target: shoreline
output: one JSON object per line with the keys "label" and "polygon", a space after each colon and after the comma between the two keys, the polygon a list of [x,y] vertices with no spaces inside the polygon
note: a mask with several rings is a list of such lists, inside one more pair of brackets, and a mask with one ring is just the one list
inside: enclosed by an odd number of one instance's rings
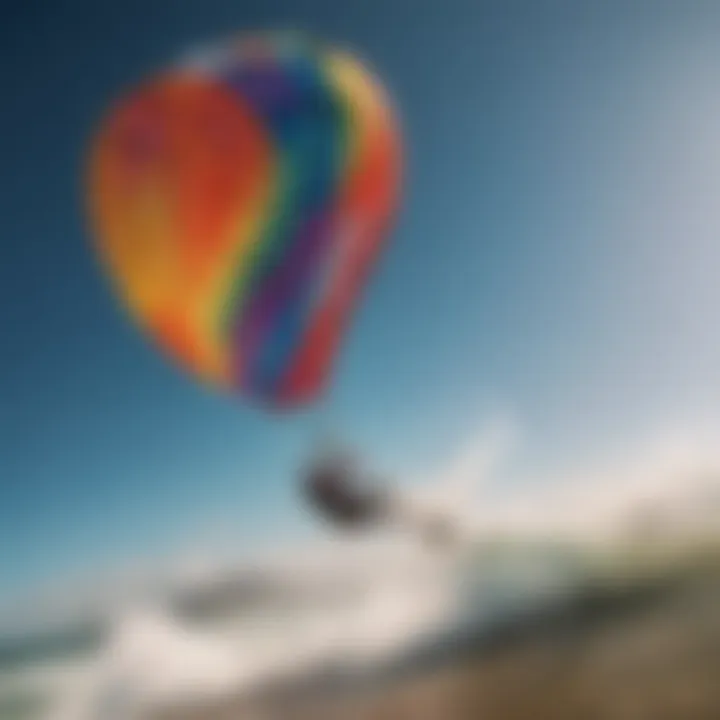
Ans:
{"label": "shoreline", "polygon": [[153,716],[152,720],[240,720],[258,718],[265,720],[455,720],[528,720],[716,720],[720,713],[720,563],[714,561],[698,567],[687,566],[670,574],[636,582],[600,582],[591,584],[555,606],[494,627],[488,632],[458,637],[404,663],[402,667],[351,687],[326,679],[325,684],[275,688],[210,707],[169,711]]}

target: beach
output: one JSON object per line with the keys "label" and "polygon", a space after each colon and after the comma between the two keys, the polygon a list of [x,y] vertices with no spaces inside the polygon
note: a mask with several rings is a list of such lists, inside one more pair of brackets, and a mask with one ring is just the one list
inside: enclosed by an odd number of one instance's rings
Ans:
{"label": "beach", "polygon": [[716,720],[720,715],[720,563],[712,562],[675,571],[673,576],[587,588],[557,608],[496,629],[480,638],[471,639],[403,671],[355,689],[297,689],[288,692],[270,691],[253,698],[243,698],[216,706],[167,713],[152,720],[346,720],[473,720],[477,718],[509,720]]}

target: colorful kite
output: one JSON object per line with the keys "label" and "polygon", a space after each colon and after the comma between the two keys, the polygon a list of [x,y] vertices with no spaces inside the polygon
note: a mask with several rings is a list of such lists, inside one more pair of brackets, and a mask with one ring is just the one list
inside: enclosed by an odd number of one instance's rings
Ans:
{"label": "colorful kite", "polygon": [[353,56],[297,36],[269,35],[241,39],[190,60],[149,81],[116,106],[101,128],[91,151],[88,188],[90,213],[100,255],[124,303],[140,326],[189,371],[204,381],[241,393],[268,406],[283,408],[309,403],[320,395],[328,383],[336,353],[364,285],[391,228],[400,193],[402,156],[399,129],[386,94],[379,83]]}

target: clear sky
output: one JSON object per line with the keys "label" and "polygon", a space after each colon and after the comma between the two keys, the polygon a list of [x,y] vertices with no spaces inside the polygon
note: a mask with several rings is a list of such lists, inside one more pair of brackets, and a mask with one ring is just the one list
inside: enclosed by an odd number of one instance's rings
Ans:
{"label": "clear sky", "polygon": [[438,459],[480,420],[501,411],[517,415],[528,434],[515,473],[554,469],[583,455],[603,453],[653,423],[720,416],[720,341],[716,308],[720,299],[720,6],[693,2],[482,0],[54,0],[25,0],[4,8],[0,24],[0,517],[0,593],[139,555],[167,552],[219,523],[256,542],[301,532],[305,526],[292,476],[318,424],[312,413],[272,419],[238,401],[202,390],[165,363],[121,315],[91,252],[83,215],[82,169],[87,140],[109,101],[130,84],[188,47],[238,30],[298,26],[355,48],[386,79],[402,115],[408,151],[406,198],[394,240],[367,294],[337,367],[332,415],[342,433],[389,466],[419,468]]}

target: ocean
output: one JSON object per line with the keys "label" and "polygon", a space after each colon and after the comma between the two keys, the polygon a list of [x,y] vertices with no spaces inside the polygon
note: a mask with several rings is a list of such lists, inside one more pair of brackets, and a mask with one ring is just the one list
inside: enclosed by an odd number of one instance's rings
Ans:
{"label": "ocean", "polygon": [[124,601],[122,610],[95,607],[92,613],[54,622],[52,630],[30,627],[0,642],[0,720],[109,719],[97,709],[111,695],[115,706],[128,708],[124,717],[142,716],[144,709],[171,706],[229,694],[251,693],[266,685],[307,680],[328,674],[360,677],[397,664],[459,632],[478,633],[500,621],[557,600],[582,581],[588,569],[573,554],[539,546],[517,548],[475,547],[453,554],[433,554],[414,548],[368,549],[365,554],[342,549],[313,563],[311,554],[274,564],[232,567],[188,583],[177,583],[159,599],[157,592]]}

